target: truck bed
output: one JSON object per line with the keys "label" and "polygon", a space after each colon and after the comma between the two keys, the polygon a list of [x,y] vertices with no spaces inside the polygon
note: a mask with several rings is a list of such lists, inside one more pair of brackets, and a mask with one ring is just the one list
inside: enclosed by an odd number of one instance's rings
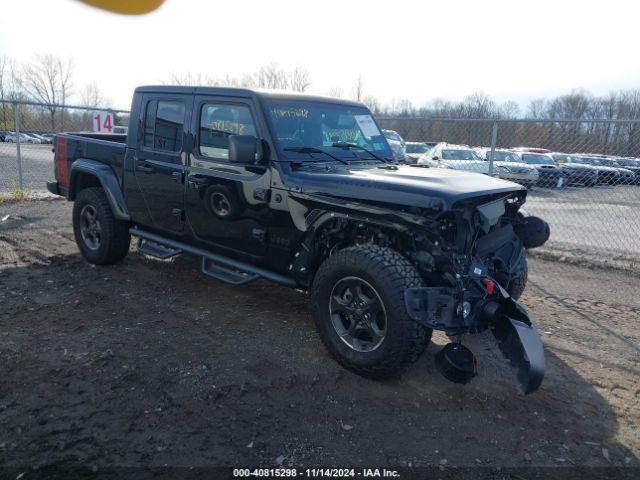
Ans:
{"label": "truck bed", "polygon": [[65,190],[69,184],[69,174],[73,162],[79,159],[92,160],[108,166],[112,169],[119,181],[122,177],[126,147],[126,134],[71,133],[57,134],[54,140],[54,158],[56,183]]}

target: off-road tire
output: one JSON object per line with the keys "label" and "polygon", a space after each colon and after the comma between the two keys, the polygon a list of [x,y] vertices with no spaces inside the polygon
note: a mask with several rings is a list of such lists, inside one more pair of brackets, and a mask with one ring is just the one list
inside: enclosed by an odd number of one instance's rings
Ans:
{"label": "off-road tire", "polygon": [[520,275],[513,279],[509,284],[506,290],[509,294],[514,300],[518,300],[521,296],[525,289],[528,277],[528,266],[525,257],[524,262],[524,267]]}
{"label": "off-road tire", "polygon": [[[99,187],[92,187],[81,190],[76,196],[73,208],[73,224],[75,239],[81,253],[88,262],[97,265],[107,265],[116,263],[122,260],[128,253],[131,239],[128,222],[116,220],[103,189]],[[102,233],[100,243],[97,249],[93,250],[89,248],[82,237],[80,223],[80,214],[85,205],[91,205],[97,213]]]}
{"label": "off-road tire", "polygon": [[[341,250],[328,258],[322,263],[315,276],[311,290],[313,315],[317,330],[330,355],[344,367],[366,378],[381,379],[396,377],[403,373],[424,352],[433,331],[417,323],[406,313],[404,293],[407,288],[423,286],[423,282],[419,274],[407,259],[392,249],[375,246],[356,246]],[[329,302],[333,287],[342,279],[349,276],[358,276],[373,286],[379,295],[386,312],[386,334],[384,340],[375,350],[368,352],[360,352],[351,348],[342,341],[332,324],[329,311]]]}

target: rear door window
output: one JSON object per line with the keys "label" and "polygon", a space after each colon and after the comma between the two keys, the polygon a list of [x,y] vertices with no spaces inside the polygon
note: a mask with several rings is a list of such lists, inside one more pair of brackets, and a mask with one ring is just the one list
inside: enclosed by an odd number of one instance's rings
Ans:
{"label": "rear door window", "polygon": [[183,128],[185,117],[185,104],[181,101],[150,100],[146,107],[144,127],[144,146],[158,150],[173,152],[178,152],[182,150]]}

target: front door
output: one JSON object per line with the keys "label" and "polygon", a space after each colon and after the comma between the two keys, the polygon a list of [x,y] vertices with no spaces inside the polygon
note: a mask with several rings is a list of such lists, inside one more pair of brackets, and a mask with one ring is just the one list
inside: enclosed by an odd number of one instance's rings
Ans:
{"label": "front door", "polygon": [[265,255],[270,211],[268,207],[269,171],[265,166],[235,164],[228,161],[229,136],[234,134],[261,137],[251,102],[246,99],[237,99],[206,97],[195,97],[193,106],[192,125],[194,141],[187,172],[185,200],[186,218],[195,236],[200,240],[222,248],[231,253],[243,254],[257,259]]}
{"label": "front door", "polygon": [[153,226],[158,229],[178,232],[182,231],[184,222],[184,177],[186,165],[186,154],[183,154],[185,141],[185,125],[189,109],[184,98],[176,97],[155,97],[150,95],[143,98],[144,117],[143,122],[143,134],[140,138],[136,156],[133,161],[134,174]]}

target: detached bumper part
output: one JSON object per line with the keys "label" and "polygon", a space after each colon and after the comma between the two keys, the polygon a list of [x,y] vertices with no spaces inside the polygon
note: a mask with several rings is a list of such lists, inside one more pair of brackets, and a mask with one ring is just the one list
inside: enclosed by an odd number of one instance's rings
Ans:
{"label": "detached bumper part", "polygon": [[[475,332],[491,328],[502,353],[509,362],[518,368],[517,378],[525,394],[533,393],[539,388],[544,377],[545,363],[543,344],[537,331],[531,324],[526,310],[510,297],[500,285],[491,281],[492,286],[497,290],[495,298],[485,302],[474,319],[472,314],[462,322],[455,313],[455,304],[454,289],[435,287],[412,288],[405,291],[405,305],[410,318],[428,327],[456,335],[463,333],[461,329],[467,332]],[[457,383],[467,383],[477,373],[474,355],[459,344],[449,343],[436,355],[436,367],[448,379]],[[483,284],[488,289],[487,281]]]}
{"label": "detached bumper part", "polygon": [[492,332],[498,341],[501,352],[518,370],[517,378],[524,393],[529,394],[535,392],[540,386],[544,377],[545,369],[545,361],[543,345],[538,332],[533,326],[503,315],[495,324]]}

